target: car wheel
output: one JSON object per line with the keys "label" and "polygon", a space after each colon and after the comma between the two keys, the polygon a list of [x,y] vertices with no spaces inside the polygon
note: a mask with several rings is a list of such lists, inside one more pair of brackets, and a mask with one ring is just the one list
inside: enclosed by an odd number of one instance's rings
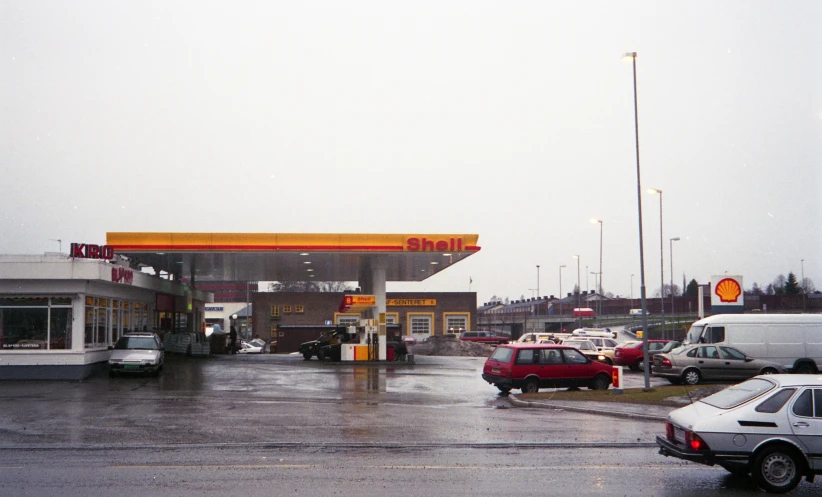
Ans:
{"label": "car wheel", "polygon": [[776,493],[785,493],[795,488],[800,482],[802,475],[800,467],[800,460],[797,456],[795,451],[785,445],[779,445],[767,448],[758,454],[754,460],[751,475],[754,481],[762,488],[769,492]]}
{"label": "car wheel", "polygon": [[796,369],[796,373],[799,374],[814,374],[816,373],[815,368],[809,364],[805,363],[800,366]]}
{"label": "car wheel", "polygon": [[697,385],[701,380],[701,376],[700,372],[696,369],[688,369],[683,373],[682,378],[684,382],[689,385]]}
{"label": "car wheel", "polygon": [[109,369],[109,370],[108,374],[110,378],[116,377],[116,373],[117,374],[114,369]]}
{"label": "car wheel", "polygon": [[642,369],[638,366],[640,365],[629,365],[629,369],[632,371],[637,372],[635,371],[639,371]]}
{"label": "car wheel", "polygon": [[322,349],[320,349],[317,353],[318,358],[320,361],[324,361],[326,358],[326,354],[324,350]]}
{"label": "car wheel", "polygon": [[670,384],[671,383],[673,385],[681,385],[683,381],[682,382],[682,378],[667,378]]}
{"label": "car wheel", "polygon": [[767,375],[778,374],[778,372],[775,368],[767,367],[760,372],[760,374]]}
{"label": "car wheel", "polygon": [[498,388],[500,392],[505,393],[509,393],[511,389],[510,387],[497,385],[497,389]]}
{"label": "car wheel", "polygon": [[539,389],[538,383],[536,379],[530,378],[525,381],[520,389],[524,393],[537,393]]}
{"label": "car wheel", "polygon": [[603,374],[598,374],[594,379],[589,387],[592,390],[604,390],[608,388],[610,384],[610,377]]}
{"label": "car wheel", "polygon": [[309,352],[304,352],[303,355],[305,361],[309,360],[312,358],[313,354]]}

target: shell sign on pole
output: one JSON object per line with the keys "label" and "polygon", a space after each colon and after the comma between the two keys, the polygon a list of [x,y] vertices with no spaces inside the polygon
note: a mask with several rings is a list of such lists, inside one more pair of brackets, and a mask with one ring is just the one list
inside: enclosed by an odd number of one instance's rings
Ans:
{"label": "shell sign on pole", "polygon": [[711,314],[726,313],[742,313],[744,309],[744,293],[743,280],[742,276],[716,275],[711,278],[712,283],[711,288]]}

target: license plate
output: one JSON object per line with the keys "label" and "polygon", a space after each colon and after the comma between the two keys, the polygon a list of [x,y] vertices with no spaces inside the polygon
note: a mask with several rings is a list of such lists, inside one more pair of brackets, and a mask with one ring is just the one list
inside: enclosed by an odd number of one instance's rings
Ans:
{"label": "license plate", "polygon": [[684,445],[685,443],[685,432],[682,428],[674,427],[674,437],[676,441]]}
{"label": "license plate", "polygon": [[125,364],[124,369],[137,369],[140,367],[137,365],[126,365]]}
{"label": "license plate", "polygon": [[493,373],[498,374],[502,371],[501,370],[496,368],[492,368],[491,371]]}

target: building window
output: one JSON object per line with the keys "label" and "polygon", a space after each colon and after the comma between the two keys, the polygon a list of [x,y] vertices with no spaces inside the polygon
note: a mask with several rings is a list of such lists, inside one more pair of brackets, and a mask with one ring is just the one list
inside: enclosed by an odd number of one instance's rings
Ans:
{"label": "building window", "polygon": [[61,297],[23,297],[19,298],[0,298],[0,351],[43,350],[60,350],[71,349],[71,329],[72,317],[71,298]]}
{"label": "building window", "polygon": [[409,324],[409,327],[411,334],[422,334],[431,335],[433,330],[433,314],[427,313],[408,313],[407,316]]}
{"label": "building window", "polygon": [[278,305],[271,305],[270,308],[270,316],[273,318],[279,318],[280,316],[280,310]]}
{"label": "building window", "polygon": [[443,313],[443,319],[444,327],[446,333],[453,333],[458,334],[470,329],[470,313]]}
{"label": "building window", "polygon": [[283,305],[283,313],[291,313],[291,305]]}
{"label": "building window", "polygon": [[335,313],[334,324],[342,326],[358,326],[360,319],[360,314],[349,314]]}
{"label": "building window", "polygon": [[295,313],[304,313],[304,306],[302,305],[295,305]]}
{"label": "building window", "polygon": [[399,313],[395,312],[385,313],[386,319],[385,324],[388,325],[394,325],[398,324],[399,320],[398,315]]}

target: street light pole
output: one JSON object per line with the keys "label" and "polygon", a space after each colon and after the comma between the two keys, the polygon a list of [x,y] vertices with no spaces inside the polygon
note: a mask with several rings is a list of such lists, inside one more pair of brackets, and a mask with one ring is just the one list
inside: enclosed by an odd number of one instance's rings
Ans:
{"label": "street light pole", "polygon": [[665,338],[666,328],[665,330],[664,298],[664,255],[663,232],[662,196],[663,193],[661,189],[649,188],[647,193],[654,194],[659,194],[659,208],[660,230],[660,266],[661,270],[660,279],[661,283],[660,292],[661,316],[661,323],[663,338]]}
{"label": "street light pole", "polygon": [[577,259],[578,270],[577,301],[577,308],[578,320],[577,328],[581,328],[581,290],[580,267],[580,257],[581,256],[577,255],[572,256]]}
{"label": "street light pole", "polygon": [[564,331],[563,330],[563,317],[562,306],[563,306],[562,301],[563,298],[562,293],[562,269],[566,267],[566,265],[559,265],[559,292],[560,306],[559,310],[560,320],[560,332]]}
{"label": "street light pole", "polygon": [[[669,254],[671,270],[670,276],[671,286],[670,284],[671,298],[671,317],[672,321],[675,313],[674,304],[674,299],[673,276],[673,260],[672,245],[674,241],[678,241],[681,239],[678,237],[674,237],[669,240],[670,248]],[[673,325],[672,327],[672,340],[673,338]]]}
{"label": "street light pole", "polygon": [[593,223],[599,223],[600,229],[600,240],[599,263],[599,282],[597,292],[599,294],[598,307],[598,317],[602,312],[602,296],[603,292],[602,287],[602,265],[603,229],[603,221],[596,218],[592,218],[591,221]]}
{"label": "street light pole", "polygon": [[536,265],[537,271],[537,297],[538,301],[540,297],[540,280],[539,273],[540,265]]}
{"label": "street light pole", "polygon": [[641,187],[640,160],[638,129],[638,113],[637,90],[636,64],[637,52],[629,52],[623,55],[623,60],[631,60],[633,68],[633,86],[635,129],[636,166],[637,180],[638,217],[639,235],[640,275],[640,290],[642,314],[643,340],[644,389],[650,389],[650,369],[648,349],[648,339],[646,293],[644,267],[644,258],[642,212]]}
{"label": "street light pole", "polygon": [[633,308],[633,279],[635,275],[632,272],[631,277],[630,294],[630,298],[631,302],[630,307]]}

